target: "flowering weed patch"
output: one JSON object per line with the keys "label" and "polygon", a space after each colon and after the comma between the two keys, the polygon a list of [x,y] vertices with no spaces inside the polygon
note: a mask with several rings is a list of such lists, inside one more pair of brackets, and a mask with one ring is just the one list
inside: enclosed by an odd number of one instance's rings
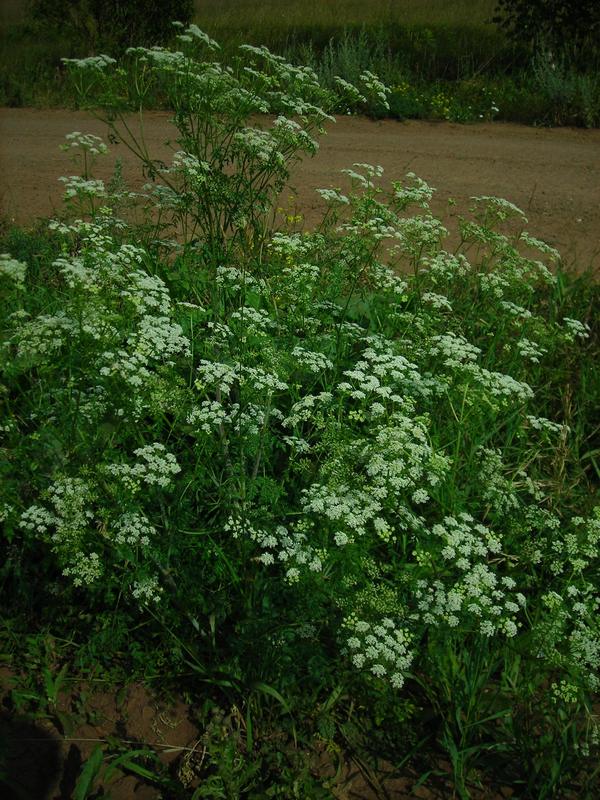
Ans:
{"label": "flowering weed patch", "polygon": [[[99,635],[107,647],[168,669],[191,665],[201,686],[226,686],[247,702],[261,692],[297,719],[313,714],[330,741],[346,740],[354,706],[373,701],[377,747],[401,764],[424,743],[426,752],[446,751],[461,798],[479,781],[510,783],[526,797],[559,796],[572,785],[593,786],[599,724],[592,708],[600,683],[597,469],[598,380],[591,363],[599,345],[591,305],[598,292],[590,286],[575,307],[556,251],[526,232],[525,214],[506,200],[474,196],[471,218],[461,220],[462,243],[456,253],[444,250],[445,226],[428,209],[434,189],[412,174],[386,188],[381,168],[359,163],[344,172],[338,189],[320,192],[329,207],[318,229],[296,232],[275,228],[271,209],[295,159],[315,151],[321,124],[340,96],[322,88],[310,69],[293,67],[264,48],[242,47],[235,69],[218,64],[218,45],[193,25],[179,31],[179,50],[133,48],[122,66],[101,56],[69,63],[80,94],[138,156],[150,180],[142,196],[113,192],[87,174],[66,184],[72,216],[51,223],[55,254],[35,269],[17,251],[2,256],[2,513],[6,554],[4,586],[19,586],[11,613],[18,614],[25,586],[65,625],[90,642]],[[157,162],[125,120],[157,83],[171,99],[177,131],[171,164]],[[339,90],[387,103],[387,88],[368,73],[356,88],[342,83]],[[147,224],[133,228],[116,214],[124,203],[146,205]],[[105,145],[80,134],[67,141],[90,157],[102,154]],[[89,629],[75,621],[82,608]],[[252,759],[252,728],[245,740]]]}

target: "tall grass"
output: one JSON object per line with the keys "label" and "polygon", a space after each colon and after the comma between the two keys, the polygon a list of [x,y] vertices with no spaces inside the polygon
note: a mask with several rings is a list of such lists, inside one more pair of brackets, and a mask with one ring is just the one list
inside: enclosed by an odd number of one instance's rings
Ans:
{"label": "tall grass", "polygon": [[243,40],[285,51],[288,57],[305,55],[308,50],[319,56],[342,39],[348,43],[351,38],[361,60],[369,59],[369,52],[385,52],[390,63],[400,64],[414,74],[429,80],[439,78],[455,79],[486,68],[494,63],[501,70],[508,69],[515,59],[515,50],[507,44],[504,34],[490,22],[494,1],[447,3],[431,0],[425,3],[376,0],[372,3],[361,3],[351,0],[300,3],[284,0],[280,3],[271,0],[258,6],[245,0],[230,0],[224,3],[198,2],[196,16],[197,23],[222,42],[227,50],[231,46],[237,47]]}
{"label": "tall grass", "polygon": [[[441,0],[375,0],[366,3],[355,0],[268,0],[258,3],[247,0],[197,0],[195,22],[222,43],[222,60],[232,62],[240,44],[265,45],[293,63],[312,66],[325,86],[334,87],[336,74],[352,82],[366,69],[379,75],[395,90],[390,99],[389,115],[395,118],[445,119],[460,122],[498,119],[537,124],[579,125],[592,128],[600,123],[600,54],[592,41],[576,52],[565,52],[554,69],[549,69],[543,53],[532,62],[531,53],[509,41],[503,32],[491,22],[496,0],[461,0],[452,3]],[[123,46],[100,35],[94,41],[33,25],[25,15],[26,3],[7,2],[0,16],[0,105],[71,105],[76,102],[65,78],[60,56],[80,57],[104,51],[117,57]],[[163,107],[162,98],[154,98],[155,107]]]}
{"label": "tall grass", "polygon": [[234,25],[244,26],[248,30],[268,29],[277,26],[288,28],[299,26],[321,27],[336,26],[343,20],[345,24],[377,26],[382,24],[399,23],[405,25],[422,25],[491,27],[490,19],[496,4],[494,0],[409,0],[306,0],[265,0],[258,4],[252,0],[196,0],[196,18],[198,22],[227,27]]}

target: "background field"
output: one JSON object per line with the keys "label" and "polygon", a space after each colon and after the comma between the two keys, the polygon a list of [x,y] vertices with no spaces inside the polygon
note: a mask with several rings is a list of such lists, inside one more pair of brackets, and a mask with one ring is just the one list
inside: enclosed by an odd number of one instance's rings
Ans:
{"label": "background field", "polygon": [[[477,0],[448,3],[441,0],[376,0],[366,3],[355,0],[309,0],[300,4],[297,0],[268,0],[259,4],[246,0],[197,0],[194,20],[221,43],[226,61],[233,58],[240,43],[263,44],[294,62],[311,66],[325,85],[332,85],[335,74],[353,82],[365,70],[376,72],[391,88],[389,116],[398,119],[416,118],[472,122],[497,119],[540,125],[574,125],[595,128],[600,122],[600,59],[594,42],[558,57],[542,49],[535,53],[512,42],[492,20],[496,0]],[[83,13],[71,14],[71,21],[54,29],[28,21],[26,1],[8,0],[2,7],[0,19],[0,105],[50,107],[76,105],[76,100],[65,80],[61,57],[78,57],[104,51],[117,56],[121,46]],[[161,98],[155,98],[154,105],[161,108]]]}

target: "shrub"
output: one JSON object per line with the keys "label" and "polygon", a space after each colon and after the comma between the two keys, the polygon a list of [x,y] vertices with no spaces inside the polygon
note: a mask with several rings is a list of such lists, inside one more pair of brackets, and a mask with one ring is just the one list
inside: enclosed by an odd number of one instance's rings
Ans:
{"label": "shrub", "polygon": [[159,3],[151,4],[137,0],[56,0],[33,0],[30,12],[32,19],[46,28],[50,26],[65,35],[73,42],[85,43],[87,52],[94,53],[99,48],[116,48],[120,50],[134,44],[156,45],[164,42],[172,36],[171,20],[178,19],[186,23],[190,21],[193,11],[193,0],[163,0]]}
{"label": "shrub", "polygon": [[593,39],[600,30],[600,8],[595,0],[520,0],[498,0],[494,22],[499,23],[515,40],[532,45],[542,41],[550,44],[553,49],[561,50],[565,46],[572,47],[589,38]]}
{"label": "shrub", "polygon": [[[216,44],[192,25],[179,33],[179,50],[134,48],[124,70],[104,56],[68,62],[84,101],[98,104],[112,132],[137,152],[151,181],[139,200],[148,206],[147,228],[131,228],[114,211],[136,197],[110,190],[88,173],[66,179],[66,196],[79,215],[50,223],[61,252],[36,279],[14,253],[0,258],[6,316],[3,331],[4,468],[1,510],[10,554],[5,573],[25,564],[30,586],[55,605],[133,629],[144,621],[169,640],[171,662],[192,664],[203,684],[233,687],[244,696],[266,684],[271,697],[346,690],[352,699],[377,695],[393,705],[395,692],[424,712],[410,723],[447,750],[459,794],[467,798],[471,771],[491,767],[537,797],[559,792],[597,755],[597,726],[591,700],[600,685],[598,566],[599,516],[593,508],[593,409],[600,393],[589,364],[597,333],[569,307],[560,278],[551,272],[558,252],[526,232],[525,214],[509,202],[490,196],[474,197],[470,216],[460,220],[462,244],[455,253],[443,248],[447,229],[429,210],[433,189],[412,174],[384,189],[381,168],[361,163],[343,172],[348,187],[319,190],[328,210],[316,231],[276,230],[272,206],[295,158],[316,148],[315,135],[340,97],[322,89],[309,69],[293,67],[263,48],[243,47],[235,69],[215,63]],[[126,116],[157,82],[173,101],[176,145],[170,165],[152,158]],[[74,134],[68,142],[90,157],[104,150],[94,138]],[[361,82],[383,104],[388,92],[368,73]],[[341,94],[367,98],[362,89],[341,83]]]}

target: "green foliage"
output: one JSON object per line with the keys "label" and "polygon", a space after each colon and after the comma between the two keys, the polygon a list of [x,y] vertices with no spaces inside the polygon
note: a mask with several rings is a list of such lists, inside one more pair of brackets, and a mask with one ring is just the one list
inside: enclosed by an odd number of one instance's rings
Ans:
{"label": "green foliage", "polygon": [[[597,721],[591,711],[600,683],[598,469],[598,286],[562,274],[559,253],[527,232],[524,213],[507,201],[483,194],[459,223],[461,242],[455,253],[445,249],[446,225],[429,211],[434,190],[412,173],[385,186],[381,167],[358,163],[344,171],[340,188],[318,190],[328,208],[315,231],[277,229],[272,210],[295,160],[312,151],[328,110],[347,101],[385,110],[391,91],[369,71],[325,89],[312,69],[295,67],[266,49],[244,46],[232,66],[216,62],[219,46],[195,26],[179,28],[177,50],[134,48],[119,63],[103,55],[66,61],[82,103],[92,108],[138,157],[149,182],[139,194],[93,179],[92,163],[106,148],[93,136],[70,134],[69,150],[81,153],[82,175],[64,179],[68,214],[51,222],[49,244],[18,233],[0,263],[3,308],[1,385],[4,474],[0,504],[7,558],[1,578],[16,587],[14,615],[27,592],[52,611],[52,622],[34,607],[34,619],[78,633],[83,648],[114,652],[165,671],[191,669],[193,698],[208,690],[237,708],[207,730],[205,778],[197,797],[317,796],[309,770],[283,748],[276,753],[260,730],[274,710],[287,744],[296,739],[299,721],[308,719],[329,747],[363,749],[370,737],[402,764],[417,759],[422,743],[449,755],[459,796],[468,797],[477,774],[506,774],[529,797],[561,796],[598,757]],[[157,90],[170,99],[174,126],[170,164],[148,153],[143,136],[144,101]],[[42,673],[50,704],[61,675]],[[86,792],[100,767],[98,755],[81,780]],[[548,736],[529,736],[525,764],[522,734],[543,727]],[[550,686],[554,700],[542,706],[536,701]],[[140,111],[140,128],[131,125],[131,110]],[[146,218],[133,225],[132,206]]]}
{"label": "green foliage", "polygon": [[498,0],[494,21],[500,24],[512,37],[521,42],[535,45],[541,41],[551,43],[552,47],[561,50],[565,45],[570,46],[581,44],[582,40],[596,37],[600,29],[600,9],[596,0],[532,0]]}
{"label": "green foliage", "polygon": [[31,18],[44,29],[52,28],[83,44],[87,54],[97,52],[97,48],[108,48],[115,47],[120,50],[134,44],[158,45],[169,39],[172,34],[171,20],[190,21],[193,11],[193,0],[164,0],[152,5],[136,0],[34,0],[30,10]]}
{"label": "green foliage", "polygon": [[[491,23],[492,2],[443,4],[435,0],[425,3],[353,2],[286,4],[283,12],[281,2],[250,4],[241,0],[203,4],[195,10],[195,20],[222,42],[221,62],[233,65],[239,44],[265,45],[291,62],[312,67],[324,87],[335,88],[336,75],[352,83],[367,70],[375,73],[396,90],[389,109],[345,101],[331,109],[339,113],[360,113],[397,118],[442,119],[465,123],[498,119],[535,124],[595,127],[599,124],[598,81],[599,52],[593,32],[574,41],[553,42],[547,35],[537,40],[534,53],[523,41],[507,37],[500,27]],[[0,102],[6,105],[76,105],[79,100],[61,65],[60,56],[82,57],[107,51],[111,56],[120,56],[129,44],[167,42],[172,34],[170,18],[189,19],[188,9],[179,2],[167,9],[163,4],[150,13],[133,14],[133,4],[118,3],[108,18],[101,7],[89,2],[69,3],[69,8],[40,0],[39,12],[44,18],[43,25],[30,19],[1,33]],[[144,97],[145,107],[167,108],[171,100],[156,87]],[[129,20],[125,25],[118,21],[123,15]]]}

